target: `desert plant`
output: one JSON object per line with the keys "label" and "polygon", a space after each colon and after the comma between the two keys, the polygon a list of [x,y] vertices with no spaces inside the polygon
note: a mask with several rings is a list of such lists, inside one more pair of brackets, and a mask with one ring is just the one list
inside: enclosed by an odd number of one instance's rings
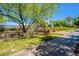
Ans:
{"label": "desert plant", "polygon": [[6,30],[7,29],[3,26],[0,26],[0,32],[2,32]]}

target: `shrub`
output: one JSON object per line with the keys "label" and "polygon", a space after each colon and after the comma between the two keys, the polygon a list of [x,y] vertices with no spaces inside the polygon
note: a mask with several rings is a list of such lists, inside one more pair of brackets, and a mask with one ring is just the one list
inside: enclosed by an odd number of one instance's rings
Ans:
{"label": "shrub", "polygon": [[50,32],[50,30],[47,30],[47,29],[43,31],[44,33],[44,35],[48,35]]}
{"label": "shrub", "polygon": [[15,28],[10,28],[9,30],[13,31],[17,29]]}
{"label": "shrub", "polygon": [[64,30],[68,30],[68,28],[64,27],[54,27],[56,28],[52,28],[52,30],[53,32],[58,31]]}
{"label": "shrub", "polygon": [[4,32],[6,29],[4,26],[0,26],[0,32]]}

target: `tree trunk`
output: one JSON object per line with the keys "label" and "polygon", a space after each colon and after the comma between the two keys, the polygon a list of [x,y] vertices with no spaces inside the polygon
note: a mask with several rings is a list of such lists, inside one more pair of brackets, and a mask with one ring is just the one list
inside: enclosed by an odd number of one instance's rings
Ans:
{"label": "tree trunk", "polygon": [[26,33],[26,28],[22,23],[22,32],[25,33]]}

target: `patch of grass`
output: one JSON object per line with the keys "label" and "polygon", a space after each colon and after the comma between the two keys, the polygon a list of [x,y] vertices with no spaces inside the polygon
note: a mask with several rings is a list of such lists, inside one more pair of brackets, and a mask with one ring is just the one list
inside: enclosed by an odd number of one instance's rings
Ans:
{"label": "patch of grass", "polygon": [[52,38],[54,38],[62,35],[58,34],[52,34],[52,33],[48,35],[35,35],[30,38],[25,38],[17,39],[13,41],[11,40],[0,42],[0,55],[3,56],[10,55],[23,49],[27,49],[33,46],[33,45],[37,45],[43,42],[44,41],[46,41]]}
{"label": "patch of grass", "polygon": [[51,34],[47,35],[46,36],[41,38],[43,42],[44,41],[46,41],[56,38],[64,36],[62,35],[64,34],[53,33],[54,34],[50,33]]}
{"label": "patch of grass", "polygon": [[71,32],[75,30],[75,28],[71,28],[63,27],[64,28],[60,27],[55,27],[54,30],[58,31],[62,31]]}

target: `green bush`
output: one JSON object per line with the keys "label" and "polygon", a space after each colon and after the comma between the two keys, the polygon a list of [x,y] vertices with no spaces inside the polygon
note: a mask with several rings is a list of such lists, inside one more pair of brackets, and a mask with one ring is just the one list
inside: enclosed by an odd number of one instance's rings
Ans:
{"label": "green bush", "polygon": [[68,28],[66,27],[56,27],[51,30],[57,31],[66,30],[68,30]]}
{"label": "green bush", "polygon": [[10,31],[16,30],[16,28],[11,28],[8,30],[12,30]]}
{"label": "green bush", "polygon": [[6,30],[7,29],[3,26],[0,26],[0,32],[2,32]]}

